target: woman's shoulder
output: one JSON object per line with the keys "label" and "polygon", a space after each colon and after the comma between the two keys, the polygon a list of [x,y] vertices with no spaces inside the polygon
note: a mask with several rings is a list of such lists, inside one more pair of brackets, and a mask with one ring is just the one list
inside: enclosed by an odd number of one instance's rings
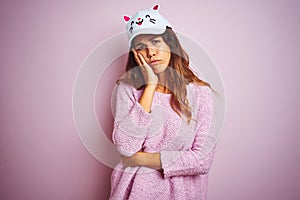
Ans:
{"label": "woman's shoulder", "polygon": [[117,93],[121,94],[125,94],[130,96],[134,95],[138,92],[136,88],[132,85],[131,85],[128,83],[120,81],[119,80],[116,84],[116,89]]}
{"label": "woman's shoulder", "polygon": [[187,86],[187,89],[193,92],[193,94],[197,95],[195,96],[204,95],[211,95],[212,93],[212,92],[211,88],[207,85],[197,83],[191,82],[193,83],[189,83]]}
{"label": "woman's shoulder", "polygon": [[117,89],[128,90],[132,90],[130,91],[135,90],[136,90],[133,86],[128,83],[122,81],[118,81],[116,84]]}

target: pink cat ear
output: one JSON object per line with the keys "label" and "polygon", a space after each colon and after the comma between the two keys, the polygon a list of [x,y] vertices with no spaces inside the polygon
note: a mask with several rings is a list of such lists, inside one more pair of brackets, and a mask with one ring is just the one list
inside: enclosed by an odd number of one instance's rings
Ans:
{"label": "pink cat ear", "polygon": [[130,21],[130,16],[128,16],[124,15],[123,18],[126,24],[127,22],[128,24],[129,19]]}
{"label": "pink cat ear", "polygon": [[159,4],[157,4],[153,6],[152,9],[156,11],[158,11],[160,7]]}

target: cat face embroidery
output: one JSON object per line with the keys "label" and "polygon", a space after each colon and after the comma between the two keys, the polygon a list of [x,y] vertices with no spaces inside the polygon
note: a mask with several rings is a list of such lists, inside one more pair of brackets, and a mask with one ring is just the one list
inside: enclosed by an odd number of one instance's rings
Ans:
{"label": "cat face embroidery", "polygon": [[158,11],[160,7],[156,3],[152,8],[144,10],[141,10],[136,13],[132,16],[124,15],[123,17],[124,21],[126,24],[126,30],[129,41],[128,44],[130,47],[132,44],[133,39],[138,35],[143,34],[163,34],[167,29],[168,28],[172,28],[171,24],[170,24],[166,18],[161,15]]}
{"label": "cat face embroidery", "polygon": [[139,25],[142,25],[143,21],[144,20],[140,18],[136,19],[140,21],[136,21],[135,23]]}
{"label": "cat face embroidery", "polygon": [[131,19],[131,17],[129,16],[123,16],[126,23],[130,23],[130,26],[128,30],[129,33],[132,34],[132,32],[135,26],[139,26],[137,27],[144,25],[144,23],[148,23],[147,22],[152,24],[156,24],[156,19],[153,17],[151,17],[153,12],[157,12],[159,8],[159,5],[156,5],[152,7],[152,9],[147,12],[145,11],[139,14],[136,19]]}
{"label": "cat face embroidery", "polygon": [[149,21],[154,24],[155,24],[156,19],[150,17],[150,15],[146,15],[145,18],[149,18]]}

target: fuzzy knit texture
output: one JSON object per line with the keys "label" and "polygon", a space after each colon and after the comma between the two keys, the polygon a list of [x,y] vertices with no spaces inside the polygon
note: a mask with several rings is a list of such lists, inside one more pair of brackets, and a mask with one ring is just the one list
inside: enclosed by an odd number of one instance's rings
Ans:
{"label": "fuzzy knit texture", "polygon": [[162,170],[156,170],[145,167],[123,167],[121,161],[114,169],[111,176],[111,200],[145,200],[149,199],[162,200],[204,200],[207,196],[208,173],[213,161],[215,149],[215,144],[208,153],[203,153],[204,143],[210,129],[213,113],[212,92],[208,86],[201,86],[191,83],[187,87],[187,96],[189,104],[192,109],[192,120],[188,124],[186,119],[175,113],[170,104],[171,95],[157,92],[155,92],[150,113],[145,112],[143,108],[138,101],[143,91],[137,90],[133,87],[124,83],[120,83],[116,88],[115,117],[113,133],[113,140],[119,152],[125,156],[131,156],[139,151],[148,152],[160,152],[160,157],[162,166]]}

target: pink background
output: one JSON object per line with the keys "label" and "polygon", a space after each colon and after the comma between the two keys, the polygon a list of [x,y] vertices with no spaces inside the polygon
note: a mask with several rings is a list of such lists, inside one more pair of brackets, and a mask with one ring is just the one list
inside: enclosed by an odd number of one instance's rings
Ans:
{"label": "pink background", "polygon": [[[225,2],[188,0],[177,2],[171,0],[150,2],[146,1],[88,1],[31,1],[0,1],[0,39],[1,43],[0,66],[0,92],[1,96],[0,133],[0,199],[14,200],[21,199],[27,200],[38,199],[50,200],[54,199],[91,200],[107,199],[109,194],[111,169],[100,163],[90,155],[81,142],[75,128],[72,112],[72,94],[74,81],[81,64],[88,54],[95,46],[109,37],[124,30],[124,24],[120,17],[124,14],[133,15],[137,10],[150,7],[156,3],[160,3],[162,13],[178,31],[189,36],[204,47],[218,68],[223,78],[227,98],[225,123],[210,176],[208,199],[212,200],[225,199],[235,200],[260,199],[300,199],[300,156],[298,150],[300,136],[297,126],[300,114],[298,80],[300,61],[300,25],[300,3],[296,1],[257,1],[229,1]],[[98,115],[105,124],[105,131],[110,131],[111,118],[104,115]],[[123,68],[119,66],[115,73],[120,72]],[[96,106],[98,114],[102,111]]]}

